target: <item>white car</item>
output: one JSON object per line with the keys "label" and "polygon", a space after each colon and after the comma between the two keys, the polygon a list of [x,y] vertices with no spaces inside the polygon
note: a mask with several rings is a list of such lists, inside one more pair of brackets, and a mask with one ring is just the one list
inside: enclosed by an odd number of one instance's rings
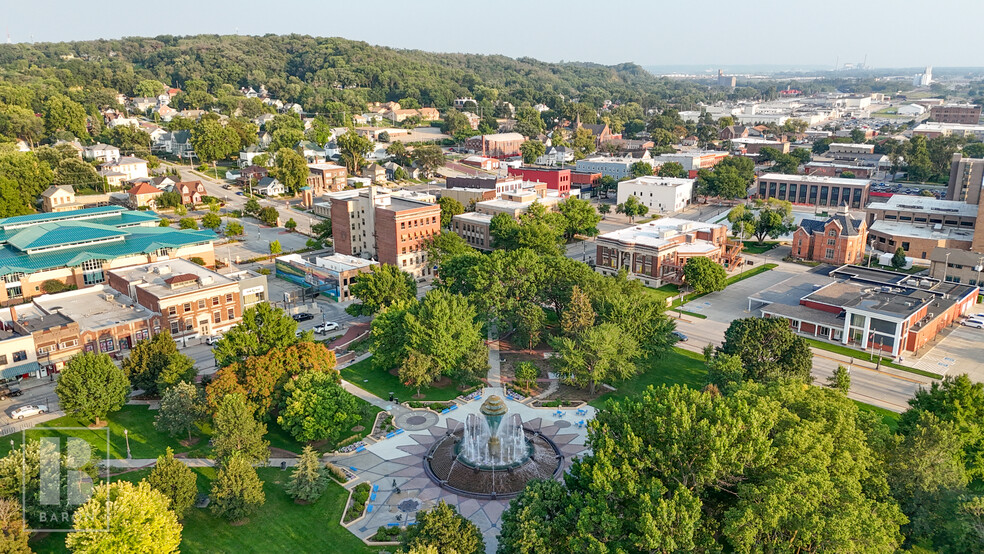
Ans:
{"label": "white car", "polygon": [[319,325],[314,328],[314,333],[322,334],[339,329],[339,324],[335,322],[326,322],[320,325]]}
{"label": "white car", "polygon": [[47,411],[47,406],[43,405],[24,405],[12,411],[11,416],[14,419],[20,420],[26,417],[43,414]]}
{"label": "white car", "polygon": [[222,338],[221,335],[210,335],[205,337],[204,341],[206,345],[214,345]]}
{"label": "white car", "polygon": [[976,319],[968,319],[963,322],[964,326],[975,328],[984,328],[984,320]]}

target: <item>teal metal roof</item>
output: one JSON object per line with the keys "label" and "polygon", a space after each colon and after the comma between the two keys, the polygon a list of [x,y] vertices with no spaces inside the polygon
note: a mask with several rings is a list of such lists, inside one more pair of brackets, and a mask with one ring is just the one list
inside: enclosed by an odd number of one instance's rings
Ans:
{"label": "teal metal roof", "polygon": [[0,371],[0,378],[9,379],[22,375],[37,372],[40,368],[39,362],[29,362],[27,363],[5,368]]}
{"label": "teal metal roof", "polygon": [[40,224],[21,229],[7,241],[10,246],[22,251],[88,242],[122,238],[127,235],[128,231],[122,231],[113,226],[102,225],[93,223],[74,221],[66,221],[68,222]]}
{"label": "teal metal roof", "polygon": [[152,253],[163,248],[175,248],[197,244],[204,244],[216,240],[217,236],[212,230],[196,231],[157,227],[134,227],[126,230],[124,240],[32,254],[28,254],[9,245],[0,246],[0,276],[15,273],[29,274],[61,267],[74,267],[93,259],[110,260],[140,254]]}
{"label": "teal metal roof", "polygon": [[[29,216],[17,216],[0,220],[0,245],[6,243],[25,230],[33,228],[38,225],[66,225],[84,221],[86,223],[119,228],[125,228],[156,223],[161,219],[159,215],[151,211],[140,211],[126,210],[119,207],[105,206],[55,214],[33,214]],[[45,222],[38,216],[56,216],[64,216],[56,220]],[[28,224],[19,218],[39,218]]]}
{"label": "teal metal roof", "polygon": [[77,210],[69,211],[65,212],[32,214],[5,218],[0,218],[0,228],[6,228],[17,225],[21,225],[90,218],[102,214],[105,216],[122,212],[129,211],[125,208],[118,206],[101,206]]}

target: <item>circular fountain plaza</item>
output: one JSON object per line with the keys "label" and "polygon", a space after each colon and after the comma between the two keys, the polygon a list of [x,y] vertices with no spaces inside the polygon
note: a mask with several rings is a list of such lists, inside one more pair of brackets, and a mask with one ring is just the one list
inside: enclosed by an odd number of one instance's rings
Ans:
{"label": "circular fountain plaza", "polygon": [[532,407],[528,401],[507,396],[500,387],[489,387],[476,397],[457,400],[452,408],[441,413],[423,409],[412,410],[402,406],[382,406],[393,415],[395,424],[401,431],[352,453],[332,456],[329,461],[355,475],[346,487],[359,482],[372,483],[373,492],[365,515],[347,527],[360,538],[370,538],[379,527],[406,526],[414,523],[417,510],[430,509],[442,501],[456,508],[459,513],[477,525],[493,552],[503,514],[512,498],[532,479],[560,478],[574,459],[587,451],[585,422],[594,417],[595,410],[587,405],[581,410]]}
{"label": "circular fountain plaza", "polygon": [[550,439],[533,429],[526,429],[519,414],[510,414],[501,396],[491,395],[481,406],[479,414],[468,414],[461,428],[448,431],[445,436],[437,439],[428,451],[424,461],[427,474],[443,488],[465,496],[494,499],[515,497],[529,480],[556,477],[562,471],[564,456]]}

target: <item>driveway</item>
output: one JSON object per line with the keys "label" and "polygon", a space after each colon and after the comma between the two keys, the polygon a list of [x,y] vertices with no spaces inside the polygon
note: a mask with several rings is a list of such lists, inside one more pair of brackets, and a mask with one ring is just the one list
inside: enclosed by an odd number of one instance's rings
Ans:
{"label": "driveway", "polygon": [[936,373],[953,376],[967,373],[973,381],[984,382],[984,358],[981,354],[981,344],[984,340],[984,329],[979,329],[960,326],[955,328],[944,338],[939,340],[933,348],[927,351],[916,361],[906,360],[906,365],[912,365],[917,368]]}

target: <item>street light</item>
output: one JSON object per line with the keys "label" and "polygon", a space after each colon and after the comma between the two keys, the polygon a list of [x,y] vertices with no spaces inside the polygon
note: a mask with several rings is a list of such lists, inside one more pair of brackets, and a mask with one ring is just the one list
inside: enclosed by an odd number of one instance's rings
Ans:
{"label": "street light", "polygon": [[945,256],[945,260],[943,278],[943,282],[946,282],[947,274],[948,263],[948,259],[952,252],[947,252]]}
{"label": "street light", "polygon": [[127,454],[127,459],[131,459],[132,457],[130,449],[130,447],[128,439],[128,430],[124,428],[124,433],[126,442]]}

